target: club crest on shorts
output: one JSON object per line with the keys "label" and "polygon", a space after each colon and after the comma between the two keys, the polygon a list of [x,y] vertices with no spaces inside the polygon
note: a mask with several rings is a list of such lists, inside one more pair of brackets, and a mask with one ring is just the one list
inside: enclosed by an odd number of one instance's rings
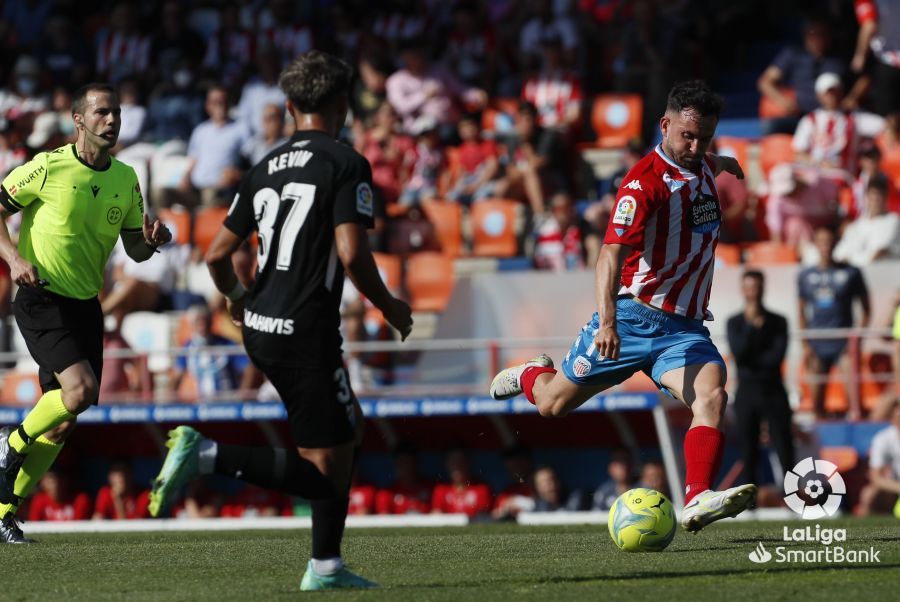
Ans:
{"label": "club crest on shorts", "polygon": [[612,222],[619,225],[630,226],[634,220],[636,209],[636,201],[634,197],[630,196],[623,196],[618,201],[615,209]]}
{"label": "club crest on shorts", "polygon": [[575,376],[581,378],[585,376],[590,373],[591,367],[591,363],[588,359],[583,356],[578,356],[575,361],[573,367],[573,372]]}

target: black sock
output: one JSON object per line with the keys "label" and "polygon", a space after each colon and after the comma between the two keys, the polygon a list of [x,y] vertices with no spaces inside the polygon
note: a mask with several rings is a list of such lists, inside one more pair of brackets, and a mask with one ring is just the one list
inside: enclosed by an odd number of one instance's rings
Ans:
{"label": "black sock", "polygon": [[[341,543],[347,515],[349,502],[348,491],[346,495],[336,498],[311,501],[312,519],[312,558],[321,560],[341,556]],[[354,448],[352,471],[356,468],[360,453],[360,446]]]}
{"label": "black sock", "polygon": [[215,465],[215,473],[224,475],[256,485],[313,500],[333,499],[335,493],[333,483],[326,477],[310,462],[299,455],[295,450],[279,448],[265,448],[222,444],[218,444]]}
{"label": "black sock", "polygon": [[341,543],[348,509],[349,499],[346,495],[339,498],[323,499],[311,501],[312,517],[312,558],[322,560],[341,556]]}

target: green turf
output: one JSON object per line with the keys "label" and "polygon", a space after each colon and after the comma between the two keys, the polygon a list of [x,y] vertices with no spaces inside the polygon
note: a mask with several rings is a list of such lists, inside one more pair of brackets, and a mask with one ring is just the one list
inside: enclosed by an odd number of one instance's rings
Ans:
{"label": "green turf", "polygon": [[[639,601],[758,600],[897,600],[900,592],[900,520],[888,519],[827,521],[822,526],[849,528],[848,549],[874,546],[881,551],[881,565],[853,566],[752,564],[747,556],[760,540],[772,550],[780,543],[784,523],[719,523],[694,536],[680,532],[667,550],[656,554],[627,554],[617,550],[601,526],[563,527],[523,527],[515,525],[492,525],[437,529],[373,529],[348,531],[343,552],[351,567],[384,587],[373,591],[306,594],[320,599],[489,601],[570,599]],[[247,531],[207,533],[143,533],[111,535],[43,535],[38,545],[0,547],[0,600],[240,600],[244,602],[297,599],[302,567],[307,563],[309,531]],[[792,528],[811,524],[798,521],[790,524]]]}

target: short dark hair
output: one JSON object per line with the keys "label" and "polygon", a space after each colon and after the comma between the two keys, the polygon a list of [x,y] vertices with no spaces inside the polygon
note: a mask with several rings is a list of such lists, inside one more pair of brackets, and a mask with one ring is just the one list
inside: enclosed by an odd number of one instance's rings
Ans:
{"label": "short dark hair", "polygon": [[761,284],[764,283],[765,278],[763,273],[761,271],[752,269],[750,270],[746,270],[742,275],[742,279],[751,278],[758,280]]}
{"label": "short dark hair", "polygon": [[352,69],[346,62],[335,56],[321,51],[313,50],[301,55],[283,70],[279,78],[279,87],[300,113],[314,113],[321,112],[331,102],[348,95],[352,76]]}
{"label": "short dark hair", "polygon": [[72,114],[78,113],[83,114],[85,109],[87,95],[91,92],[99,91],[106,92],[118,97],[118,93],[115,87],[111,84],[103,82],[93,82],[84,85],[76,90],[73,97],[71,110]]}
{"label": "short dark hair", "polygon": [[688,110],[694,110],[702,116],[714,116],[718,118],[722,111],[724,105],[722,98],[711,89],[704,80],[690,80],[675,84],[670,91],[667,100],[667,111],[678,113]]}
{"label": "short dark hair", "polygon": [[866,185],[866,191],[871,190],[875,190],[880,191],[885,197],[888,193],[889,185],[886,175],[879,174],[872,177]]}

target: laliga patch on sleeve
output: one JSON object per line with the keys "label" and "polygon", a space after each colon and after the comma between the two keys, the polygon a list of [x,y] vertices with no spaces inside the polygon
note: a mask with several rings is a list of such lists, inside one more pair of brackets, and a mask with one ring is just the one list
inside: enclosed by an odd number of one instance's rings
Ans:
{"label": "laliga patch on sleeve", "polygon": [[633,223],[636,210],[636,200],[631,196],[624,196],[619,199],[614,212],[612,223],[620,225],[629,226]]}
{"label": "laliga patch on sleeve", "polygon": [[358,213],[369,217],[373,217],[373,193],[371,188],[368,183],[362,182],[357,186],[356,195],[356,208]]}

